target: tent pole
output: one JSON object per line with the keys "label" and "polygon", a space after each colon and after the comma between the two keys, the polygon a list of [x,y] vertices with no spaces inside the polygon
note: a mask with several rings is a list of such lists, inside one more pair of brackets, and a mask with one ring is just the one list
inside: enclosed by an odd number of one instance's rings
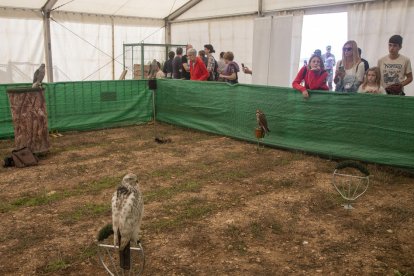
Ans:
{"label": "tent pole", "polygon": [[[111,15],[111,19],[112,35],[112,79],[115,80],[115,50],[114,33],[114,19]],[[124,65],[125,67],[125,64]],[[125,71],[125,68],[124,69]]]}
{"label": "tent pole", "polygon": [[57,0],[48,0],[42,8],[41,10],[43,15],[43,19],[44,39],[45,57],[46,61],[46,70],[48,82],[53,82],[53,72],[52,51],[51,43],[50,30],[50,14],[51,10],[55,4],[56,4]]}

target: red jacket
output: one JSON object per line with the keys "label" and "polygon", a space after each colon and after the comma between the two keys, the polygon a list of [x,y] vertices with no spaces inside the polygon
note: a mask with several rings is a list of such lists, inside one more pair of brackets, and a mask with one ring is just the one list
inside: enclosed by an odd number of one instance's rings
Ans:
{"label": "red jacket", "polygon": [[196,57],[196,59],[195,63],[191,61],[190,62],[190,79],[193,80],[198,80],[203,81],[208,79],[209,77],[209,72],[208,72],[204,63],[201,59],[200,57]]}
{"label": "red jacket", "polygon": [[[329,90],[329,88],[326,83],[326,81],[328,74],[326,71],[314,71],[309,69],[309,68],[303,67],[301,68],[296,77],[292,83],[293,88],[302,92],[308,89],[311,90]],[[304,80],[305,87],[300,84]],[[305,68],[306,68],[306,72],[304,75],[304,73]]]}

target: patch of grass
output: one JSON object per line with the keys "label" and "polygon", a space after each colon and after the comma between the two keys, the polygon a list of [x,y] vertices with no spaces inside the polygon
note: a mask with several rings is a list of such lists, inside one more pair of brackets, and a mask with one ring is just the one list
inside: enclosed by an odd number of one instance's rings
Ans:
{"label": "patch of grass", "polygon": [[294,179],[288,179],[284,178],[282,179],[281,179],[277,181],[276,180],[275,186],[277,186],[287,188],[291,187],[298,182]]}
{"label": "patch of grass", "polygon": [[96,256],[98,253],[98,247],[95,243],[91,243],[90,245],[82,249],[81,250],[79,257],[79,260],[82,261],[83,261]]}
{"label": "patch of grass", "polygon": [[116,187],[120,182],[122,178],[122,176],[117,176],[115,177],[105,177],[99,180],[84,184],[83,187],[78,187],[76,190],[82,194],[96,194],[102,191],[103,190]]}
{"label": "patch of grass", "polygon": [[158,201],[168,199],[178,194],[186,192],[190,192],[194,193],[196,192],[200,192],[202,186],[199,182],[193,181],[189,181],[180,184],[169,187],[162,187],[145,193],[144,196],[144,202],[147,203],[154,201]]}
{"label": "patch of grass", "polygon": [[279,234],[283,232],[282,225],[274,219],[267,217],[251,222],[248,227],[254,239],[264,240],[265,238],[266,233],[270,231],[273,234]]}
{"label": "patch of grass", "polygon": [[100,216],[98,215],[106,214],[110,214],[111,210],[111,206],[108,204],[101,204],[87,203],[87,204],[77,207],[73,211],[64,213],[60,215],[60,217],[64,222],[66,224],[73,224],[77,222],[86,218],[94,218]]}
{"label": "patch of grass", "polygon": [[257,221],[253,221],[249,226],[250,229],[253,236],[253,238],[258,239],[264,239],[264,230],[265,230],[262,224]]}
{"label": "patch of grass", "polygon": [[394,270],[394,276],[413,276],[414,274],[413,272],[403,272],[398,270]]}
{"label": "patch of grass", "polygon": [[44,273],[48,273],[55,272],[62,270],[68,267],[69,265],[67,262],[62,259],[59,258],[59,259],[54,260],[48,263],[44,268]]}
{"label": "patch of grass", "polygon": [[207,200],[194,197],[187,200],[179,202],[175,204],[169,204],[164,206],[164,214],[169,214],[171,218],[162,218],[148,225],[147,229],[154,230],[158,232],[177,229],[181,228],[183,225],[187,225],[196,221],[202,218],[207,215],[211,214],[217,208],[216,204],[208,202]]}
{"label": "patch of grass", "polygon": [[63,192],[58,192],[51,194],[44,193],[31,196],[24,196],[13,201],[9,204],[13,207],[11,208],[24,207],[39,206],[54,202],[62,199],[68,196],[70,196],[71,193],[67,191],[61,191]]}
{"label": "patch of grass", "polygon": [[244,240],[246,240],[242,237],[245,236],[241,228],[240,228],[235,225],[231,224],[224,230],[224,235],[229,239],[227,240],[231,243],[227,246],[227,249],[231,250],[236,251],[243,255],[247,253],[247,246]]}
{"label": "patch of grass", "polygon": [[166,168],[165,168],[153,171],[151,174],[152,177],[169,178],[173,177],[174,176],[176,177],[181,175],[185,172],[183,168],[179,167],[168,167]]}
{"label": "patch of grass", "polygon": [[323,213],[328,212],[333,209],[340,207],[340,205],[346,202],[339,194],[335,192],[329,193],[323,193],[317,192],[319,193],[312,194],[307,205],[308,205],[310,210],[315,213]]}
{"label": "patch of grass", "polygon": [[95,195],[104,190],[108,188],[113,188],[120,181],[120,177],[105,177],[99,180],[81,184],[77,187],[73,189],[67,190],[59,190],[52,193],[44,192],[36,194],[30,195],[24,194],[20,197],[10,202],[2,202],[0,205],[0,212],[4,213],[10,211],[14,210],[21,207],[27,207],[40,206],[52,203],[74,196],[78,196],[87,194],[90,195]]}

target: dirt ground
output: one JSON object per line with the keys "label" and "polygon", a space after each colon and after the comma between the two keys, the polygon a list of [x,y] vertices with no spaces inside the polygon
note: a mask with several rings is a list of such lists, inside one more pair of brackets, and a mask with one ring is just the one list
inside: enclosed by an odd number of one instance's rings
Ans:
{"label": "dirt ground", "polygon": [[[51,152],[42,159],[39,166],[21,169],[0,167],[0,275],[106,275],[97,257],[96,235],[103,226],[111,222],[110,199],[123,175],[131,171],[138,175],[145,202],[142,241],[146,256],[145,275],[414,275],[414,176],[387,166],[367,165],[372,175],[369,189],[352,205],[356,208],[350,211],[341,207],[342,200],[332,185],[332,173],[337,162],[296,152],[267,148],[257,152],[255,144],[163,124],[158,126],[159,135],[171,138],[171,143],[155,144],[152,125],[145,125],[78,133],[64,133],[64,137],[52,138]],[[13,147],[13,140],[1,140],[0,145],[0,156],[7,156]]]}

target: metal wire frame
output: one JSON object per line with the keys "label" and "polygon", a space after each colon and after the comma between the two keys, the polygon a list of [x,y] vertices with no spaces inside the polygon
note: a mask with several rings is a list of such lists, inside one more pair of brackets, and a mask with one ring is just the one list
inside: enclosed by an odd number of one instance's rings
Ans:
{"label": "metal wire frame", "polygon": [[[121,276],[129,275],[127,276],[136,275],[142,275],[145,265],[145,256],[143,248],[141,244],[142,243],[138,243],[138,247],[130,247],[131,253],[131,259],[133,256],[133,252],[137,252],[137,255],[141,257],[142,261],[138,271],[136,273],[133,268],[127,271],[121,268],[117,265],[113,256],[118,253],[118,246],[106,244],[98,243],[98,253],[100,261],[103,266],[108,273],[112,276]],[[105,263],[105,255],[110,260],[110,264]],[[110,271],[112,267],[113,271]],[[111,251],[113,251],[111,255]]]}
{"label": "metal wire frame", "polygon": [[[346,209],[351,209],[353,208],[350,203],[350,201],[354,201],[361,196],[366,192],[369,186],[369,176],[359,176],[339,173],[337,169],[334,170],[332,184],[343,199],[347,200],[349,202],[343,207]],[[352,181],[348,180],[346,184],[339,187],[338,187],[337,183],[338,181],[336,180],[338,176],[344,177],[352,179],[359,179],[358,183],[355,188],[352,185]],[[360,189],[361,185],[364,185],[361,190],[360,192]]]}

